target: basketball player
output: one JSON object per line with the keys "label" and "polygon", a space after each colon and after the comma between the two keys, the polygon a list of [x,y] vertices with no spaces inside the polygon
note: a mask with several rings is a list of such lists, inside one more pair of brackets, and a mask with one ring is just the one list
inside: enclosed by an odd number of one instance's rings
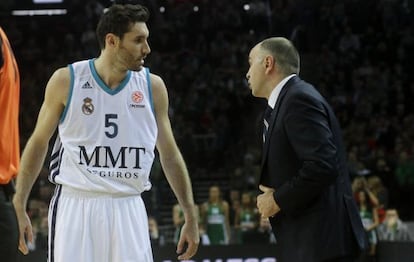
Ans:
{"label": "basketball player", "polygon": [[185,163],[174,139],[168,115],[168,98],[166,86],[160,77],[151,73],[144,66],[144,60],[150,52],[148,42],[149,32],[146,24],[149,14],[147,9],[140,5],[113,5],[102,16],[96,29],[101,52],[98,58],[78,62],[57,70],[49,80],[35,129],[23,152],[14,201],[20,228],[20,249],[24,254],[28,253],[25,238],[31,241],[33,237],[31,223],[25,211],[29,193],[45,159],[49,140],[58,126],[58,133],[51,156],[49,180],[57,185],[49,209],[49,239],[48,262],[106,262],[131,261],[148,262],[153,261],[146,210],[140,194],[151,188],[149,176],[154,157],[155,145],[159,151],[161,163],[167,178],[184,212],[185,222],[177,247],[178,259],[190,259],[197,251],[199,240],[196,213],[191,184]]}
{"label": "basketball player", "polygon": [[204,226],[211,245],[225,245],[229,244],[229,234],[230,230],[229,217],[229,203],[221,198],[221,192],[218,186],[214,185],[209,188],[209,199],[202,206],[202,221],[204,222]]}
{"label": "basketball player", "polygon": [[8,262],[12,262],[17,261],[18,226],[14,209],[12,203],[12,195],[14,191],[13,179],[16,175],[20,159],[19,130],[18,124],[20,85],[20,77],[18,67],[9,42],[7,36],[0,26],[0,104],[1,108],[0,121],[0,247],[1,261]]}

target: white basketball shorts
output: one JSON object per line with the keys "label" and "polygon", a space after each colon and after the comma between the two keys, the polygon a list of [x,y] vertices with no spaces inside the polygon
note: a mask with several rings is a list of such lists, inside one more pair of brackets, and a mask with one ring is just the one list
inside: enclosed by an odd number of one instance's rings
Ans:
{"label": "white basketball shorts", "polygon": [[57,186],[55,193],[50,203],[49,218],[48,262],[153,262],[153,258],[148,229],[148,219],[144,203],[140,195],[132,196],[115,196],[106,194],[77,191],[67,187]]}

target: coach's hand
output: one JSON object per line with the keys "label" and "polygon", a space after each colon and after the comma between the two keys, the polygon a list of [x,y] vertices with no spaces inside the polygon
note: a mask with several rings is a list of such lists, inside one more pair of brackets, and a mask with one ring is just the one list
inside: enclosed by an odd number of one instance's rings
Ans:
{"label": "coach's hand", "polygon": [[[177,254],[179,254],[178,259],[181,260],[188,260],[195,255],[198,249],[198,247],[200,239],[198,227],[198,223],[197,219],[192,219],[190,220],[186,220],[182,228],[179,240],[177,246]],[[187,246],[185,250],[184,249],[185,244]]]}
{"label": "coach's hand", "polygon": [[273,216],[280,211],[280,208],[275,201],[273,194],[275,191],[273,188],[267,187],[263,185],[259,185],[259,189],[263,192],[257,196],[257,205],[260,215],[261,213],[262,218],[268,218]]}

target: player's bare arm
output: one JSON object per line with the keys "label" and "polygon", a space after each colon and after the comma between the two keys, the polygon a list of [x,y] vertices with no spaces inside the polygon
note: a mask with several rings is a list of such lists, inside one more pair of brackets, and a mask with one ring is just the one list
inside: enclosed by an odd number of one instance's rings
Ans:
{"label": "player's bare arm", "polygon": [[25,238],[29,241],[33,241],[33,234],[30,220],[25,211],[29,195],[33,185],[39,174],[43,165],[48,149],[49,141],[55,131],[64,108],[69,90],[70,80],[69,68],[63,68],[57,70],[52,76],[47,84],[43,103],[40,110],[35,128],[25,147],[22,155],[19,173],[16,185],[16,193],[13,199],[13,203],[15,208],[19,223],[20,235],[19,248],[22,253],[27,254],[28,250],[27,246],[25,242]]}
{"label": "player's bare arm", "polygon": [[180,217],[180,212],[181,208],[180,208],[179,204],[175,204],[177,205],[174,205],[173,210],[173,221],[174,225],[178,227],[179,226],[181,226],[184,221],[184,219],[181,215]]}
{"label": "player's bare arm", "polygon": [[166,87],[162,79],[158,76],[151,74],[151,79],[156,117],[158,129],[158,136],[156,145],[160,156],[160,161],[167,179],[177,199],[183,210],[185,219],[185,223],[182,229],[180,239],[177,246],[177,253],[181,253],[186,241],[188,245],[187,249],[177,258],[182,259],[189,259],[196,253],[199,242],[198,221],[191,184],[187,169],[183,158],[174,138],[168,114],[168,95]]}

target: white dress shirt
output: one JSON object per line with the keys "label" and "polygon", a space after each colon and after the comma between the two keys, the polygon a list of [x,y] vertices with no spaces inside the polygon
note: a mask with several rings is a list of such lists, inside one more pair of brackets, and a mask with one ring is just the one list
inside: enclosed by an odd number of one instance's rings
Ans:
{"label": "white dress shirt", "polygon": [[268,101],[268,105],[273,109],[274,109],[276,103],[279,95],[282,89],[288,81],[290,79],[295,76],[297,75],[295,74],[291,74],[278,83],[277,85],[272,91],[269,97]]}

